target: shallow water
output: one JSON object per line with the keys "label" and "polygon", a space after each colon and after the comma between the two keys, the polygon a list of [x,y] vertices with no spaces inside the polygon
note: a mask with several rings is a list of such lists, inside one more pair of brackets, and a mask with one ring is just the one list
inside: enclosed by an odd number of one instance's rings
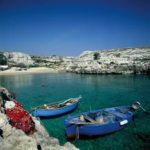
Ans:
{"label": "shallow water", "polygon": [[[79,108],[70,114],[71,115],[81,112],[108,107],[116,106],[121,105],[127,105],[137,100],[141,102],[146,109],[150,111],[150,76],[144,75],[84,75],[65,73],[47,73],[43,74],[36,74],[20,75],[0,76],[0,85],[5,87],[17,95],[17,100],[23,104],[23,106],[31,112],[30,108],[38,105],[48,103],[82,95],[81,102]],[[138,111],[135,121],[129,124],[127,127],[122,130],[112,134],[92,139],[77,139],[71,142],[82,150],[96,150],[100,149],[105,150],[131,150],[135,149],[137,150],[146,149],[146,148],[150,149],[150,143],[144,141],[136,135],[140,133],[150,135],[150,115],[145,115],[142,111]],[[42,122],[48,131],[50,135],[55,137],[59,139],[61,144],[65,143],[67,141],[65,136],[64,127],[64,120],[68,115],[53,119],[42,120]]]}

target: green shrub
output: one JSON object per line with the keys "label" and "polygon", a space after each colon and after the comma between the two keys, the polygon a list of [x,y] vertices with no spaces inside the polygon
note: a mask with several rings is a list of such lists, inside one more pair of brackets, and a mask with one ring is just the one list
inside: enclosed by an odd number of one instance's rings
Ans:
{"label": "green shrub", "polygon": [[7,59],[4,55],[0,54],[0,65],[7,65]]}
{"label": "green shrub", "polygon": [[97,52],[96,52],[93,54],[94,60],[98,60],[100,58],[100,54]]}
{"label": "green shrub", "polygon": [[23,63],[19,63],[18,65],[17,63],[17,67],[24,68],[28,67]]}

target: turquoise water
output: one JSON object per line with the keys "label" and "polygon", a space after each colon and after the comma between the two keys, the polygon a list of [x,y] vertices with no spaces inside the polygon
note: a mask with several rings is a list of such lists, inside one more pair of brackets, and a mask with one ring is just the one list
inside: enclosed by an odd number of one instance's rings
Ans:
{"label": "turquoise water", "polygon": [[[48,103],[82,95],[81,103],[79,108],[69,115],[72,115],[81,112],[113,106],[131,104],[133,101],[138,100],[143,104],[146,109],[150,111],[150,76],[144,75],[86,75],[54,73],[47,73],[45,74],[34,74],[22,75],[0,76],[0,85],[5,87],[11,91],[15,92],[17,96],[17,100],[22,103],[25,108],[31,112],[30,108],[41,104]],[[92,139],[82,139],[71,141],[75,145],[82,150],[133,150],[150,149],[150,144],[137,137],[136,133],[149,134],[150,136],[150,116],[143,113],[139,111],[134,124],[134,122],[130,123],[127,127],[120,131],[109,135]],[[50,135],[55,137],[59,139],[61,144],[63,144],[67,141],[65,136],[64,127],[64,120],[68,115],[53,119],[42,120],[42,122],[48,131]]]}

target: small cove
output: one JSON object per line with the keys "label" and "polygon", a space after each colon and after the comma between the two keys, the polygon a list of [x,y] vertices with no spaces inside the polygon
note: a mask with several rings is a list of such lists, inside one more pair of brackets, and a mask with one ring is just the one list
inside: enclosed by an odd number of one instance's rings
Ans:
{"label": "small cove", "polygon": [[[139,100],[147,110],[150,110],[150,104],[149,100],[150,96],[150,76],[146,75],[85,75],[66,73],[47,73],[43,74],[33,74],[15,75],[0,76],[0,85],[15,93],[17,97],[16,99],[29,111],[31,112],[31,107],[36,106],[42,104],[58,101],[72,97],[77,97],[82,94],[81,102],[79,108],[70,114],[57,118],[42,120],[42,123],[46,128],[50,135],[59,139],[61,144],[65,143],[67,140],[65,136],[64,127],[64,119],[69,115],[73,115],[82,112],[106,107],[110,107],[122,105],[127,105],[137,100]],[[144,149],[145,147],[150,145],[142,140],[137,136],[137,133],[150,134],[150,118],[148,115],[144,115],[140,110],[134,122],[130,123],[126,128],[120,131],[106,136],[90,139],[82,139],[70,141],[82,150],[95,150],[99,149],[108,150],[117,150],[115,149],[124,150],[130,150],[134,149],[139,150]]]}

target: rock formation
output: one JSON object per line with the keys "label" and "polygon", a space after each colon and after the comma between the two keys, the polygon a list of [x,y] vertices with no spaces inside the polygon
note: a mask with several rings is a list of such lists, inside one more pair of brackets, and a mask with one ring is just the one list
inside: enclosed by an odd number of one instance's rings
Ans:
{"label": "rock formation", "polygon": [[[34,117],[32,117],[33,121],[35,124],[35,131],[27,135],[21,129],[13,127],[9,121],[7,113],[6,114],[7,110],[6,108],[5,110],[3,98],[0,96],[0,150],[42,150],[78,150],[75,146],[68,142],[62,146],[59,143],[58,139],[51,137],[50,137],[48,133],[45,129],[41,124],[39,120],[38,120]],[[11,94],[4,88],[0,87],[0,94],[3,92],[4,92],[7,94]],[[11,102],[10,100],[9,102]],[[6,106],[6,103],[5,104]]]}
{"label": "rock formation", "polygon": [[78,73],[102,74],[138,74],[142,73],[149,74],[150,72],[150,47],[146,47],[148,48],[130,48],[116,49],[106,50],[88,51],[84,51],[80,56],[76,57],[67,57],[69,56],[63,57],[58,56],[54,55],[50,56],[43,57],[45,56],[34,56],[30,57],[29,55],[17,52],[5,52],[4,55],[8,58],[8,62],[9,66],[17,65],[21,67],[24,65],[27,66],[34,66],[39,67],[44,66],[55,69],[63,71]]}
{"label": "rock formation", "polygon": [[34,61],[32,60],[30,55],[19,52],[1,52],[1,54],[3,54],[7,59],[9,67],[10,66],[17,66],[21,67],[33,65]]}
{"label": "rock formation", "polygon": [[66,71],[71,72],[79,73],[104,74],[124,74],[133,73],[137,74],[144,73],[150,73],[150,48],[128,48],[124,49],[114,49],[110,50],[92,51],[87,51],[83,52],[80,56],[74,59],[74,60],[67,64]]}
{"label": "rock formation", "polygon": [[68,142],[62,146],[59,143],[58,139],[54,138],[49,136],[45,129],[41,124],[36,118],[33,118],[34,121],[36,126],[36,130],[37,130],[34,134],[29,136],[25,134],[22,130],[19,130],[15,128],[12,128],[12,127],[8,122],[7,116],[5,114],[1,113],[0,114],[0,128],[3,132],[1,136],[0,137],[0,149],[3,150],[38,150],[38,144],[42,149],[43,150],[78,150],[75,146]]}

